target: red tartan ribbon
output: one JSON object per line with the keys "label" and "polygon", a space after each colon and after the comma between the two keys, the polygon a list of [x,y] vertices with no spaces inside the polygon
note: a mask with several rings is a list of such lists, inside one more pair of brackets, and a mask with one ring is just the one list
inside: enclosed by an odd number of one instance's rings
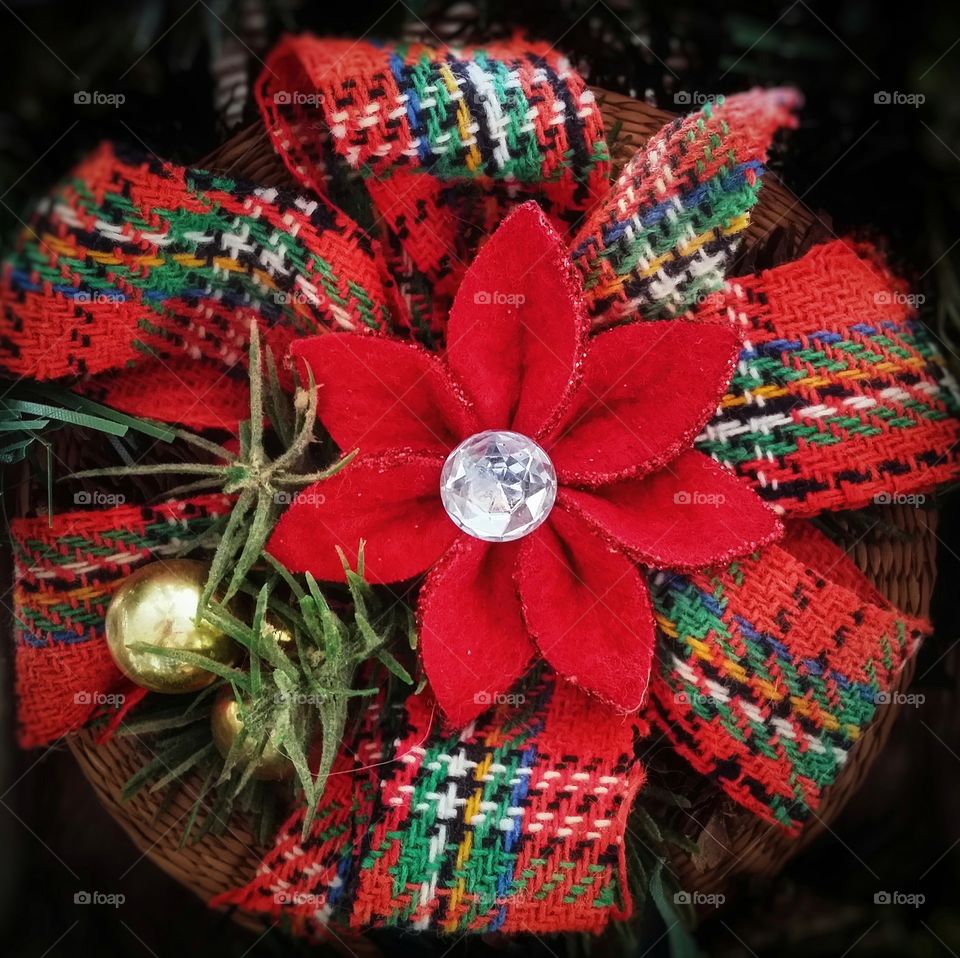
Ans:
{"label": "red tartan ribbon", "polygon": [[247,411],[245,366],[250,323],[257,322],[263,339],[281,357],[295,338],[327,328],[380,328],[389,320],[389,285],[375,244],[327,200],[301,196],[140,157],[128,158],[106,143],[81,164],[37,212],[18,249],[4,264],[0,297],[0,362],[9,373],[43,379],[80,376],[79,388],[102,401],[137,415],[180,422],[194,428],[235,428]]}
{"label": "red tartan ribbon", "polygon": [[838,777],[853,746],[897,686],[899,671],[931,628],[927,622],[903,615],[882,597],[844,553],[807,523],[794,523],[786,539],[726,568],[662,579],[655,590],[655,602],[662,634],[659,672],[651,682],[648,714],[696,770],[712,777],[731,797],[763,818],[796,833],[817,811],[822,790]]}
{"label": "red tartan ribbon", "polygon": [[104,640],[104,617],[112,594],[127,575],[145,562],[176,553],[184,539],[203,533],[215,518],[228,512],[228,499],[220,495],[210,495],[148,507],[122,505],[107,509],[61,513],[51,518],[14,519],[10,526],[14,557],[14,630],[19,742],[27,748],[45,744],[81,728],[98,714],[123,714],[144,695],[117,670]]}
{"label": "red tartan ribbon", "polygon": [[838,240],[814,247],[800,259],[757,275],[731,281],[723,290],[708,298],[697,314],[710,321],[735,321],[747,340],[740,365],[716,416],[698,440],[698,447],[751,481],[763,497],[795,516],[811,516],[823,511],[853,509],[934,488],[956,476],[960,434],[957,385],[936,343],[918,320],[905,284],[893,275],[873,246]]}
{"label": "red tartan ribbon", "polygon": [[284,39],[272,53],[257,86],[257,100],[276,147],[295,179],[314,194],[331,194],[338,186],[330,181],[333,169],[345,166],[362,184],[361,192],[384,230],[383,243],[410,314],[401,321],[422,332],[440,332],[462,274],[482,238],[490,234],[509,208],[528,198],[536,199],[556,227],[564,233],[607,192],[610,163],[600,112],[594,97],[563,55],[545,44],[513,41],[463,49],[410,45],[387,47],[303,36]]}
{"label": "red tartan ribbon", "polygon": [[634,744],[646,731],[642,723],[626,717],[609,720],[598,737],[592,699],[568,684],[545,674],[532,679],[462,733],[441,734],[432,728],[434,713],[426,696],[415,696],[386,714],[381,703],[372,705],[329,780],[318,818],[304,841],[301,835],[303,808],[292,814],[253,881],[213,902],[292,919],[300,931],[322,939],[330,921],[361,928],[391,927],[443,933],[601,931],[613,916],[629,911],[630,899],[624,857],[626,820],[633,797],[643,785],[644,771],[634,755]]}
{"label": "red tartan ribbon", "polygon": [[749,212],[757,201],[765,159],[774,137],[780,129],[797,125],[793,112],[802,101],[796,91],[789,89],[752,90],[670,122],[633,156],[610,191],[597,203],[572,244],[574,260],[582,274],[590,310],[597,327],[636,317],[651,319],[679,315],[696,304],[703,294],[719,287],[749,221]]}

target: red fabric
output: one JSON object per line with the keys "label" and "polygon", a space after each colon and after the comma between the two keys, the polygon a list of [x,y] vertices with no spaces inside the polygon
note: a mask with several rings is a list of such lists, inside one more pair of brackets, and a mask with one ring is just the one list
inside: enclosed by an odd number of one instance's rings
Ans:
{"label": "red fabric", "polygon": [[422,573],[440,557],[458,533],[443,509],[438,493],[442,459],[423,455],[405,454],[395,458],[361,457],[328,480],[317,483],[296,494],[293,503],[277,524],[269,544],[269,553],[293,572],[310,571],[318,580],[342,581],[345,573],[336,548],[341,548],[352,568],[356,569],[360,542],[364,541],[365,578],[374,585],[399,581]]}
{"label": "red fabric", "polygon": [[627,712],[639,708],[647,687],[655,642],[654,619],[644,576],[622,552],[615,550],[580,519],[560,508],[554,510],[544,527],[522,540],[517,575],[525,620],[541,656],[560,674]]}
{"label": "red fabric", "polygon": [[[475,48],[406,44],[400,50],[353,40],[298,36],[284,38],[272,51],[254,90],[269,136],[292,176],[312,193],[326,195],[346,172],[355,173],[351,194],[366,192],[370,205],[371,232],[382,239],[382,250],[407,309],[397,310],[396,323],[442,336],[453,296],[479,244],[519,202],[536,197],[554,226],[563,233],[608,191],[609,158],[603,135],[603,121],[597,100],[560,52],[544,43],[527,43],[516,37]],[[397,79],[410,71],[439,79],[442,88],[433,104],[410,96],[409,83]],[[461,143],[463,126],[477,109],[506,123],[497,133],[484,119],[480,142]],[[457,91],[448,101],[441,75],[456,75]],[[312,91],[316,102],[300,102],[290,91]],[[514,105],[524,103],[521,129]],[[436,148],[416,149],[427,138]],[[505,88],[495,77],[510,77]],[[448,153],[436,139],[448,140]]]}
{"label": "red fabric", "polygon": [[[870,252],[833,249],[729,287],[698,310],[697,318],[721,323],[692,333],[676,323],[653,345],[654,325],[585,342],[579,281],[546,221],[561,229],[592,204],[594,177],[564,177],[578,204],[563,203],[554,192],[567,155],[607,152],[595,139],[577,137],[562,115],[600,119],[579,79],[566,90],[511,69],[514,84],[535,107],[526,119],[554,147],[532,189],[548,200],[545,215],[529,208],[518,213],[512,243],[496,235],[471,268],[456,302],[451,353],[459,384],[439,360],[387,340],[345,340],[316,351],[310,365],[323,372],[320,415],[340,445],[378,456],[296,499],[302,522],[276,541],[295,560],[315,546],[335,579],[342,575],[336,542],[356,561],[352,543],[366,531],[384,545],[368,547],[368,572],[386,582],[434,566],[421,602],[425,663],[452,721],[462,724],[521,673],[534,650],[574,682],[628,710],[642,698],[650,659],[648,594],[633,561],[686,570],[733,556],[781,534],[775,518],[721,467],[686,450],[721,398],[724,409],[707,428],[710,454],[741,471],[767,498],[793,514],[860,505],[892,489],[923,490],[956,473],[956,405],[936,351],[915,330],[884,264]],[[332,133],[348,163],[378,177],[368,189],[387,229],[380,247],[328,204],[260,191],[226,191],[204,178],[183,183],[173,168],[159,182],[152,162],[130,176],[91,177],[95,191],[130,199],[137,216],[99,217],[84,203],[55,201],[39,246],[47,255],[6,300],[18,350],[21,314],[34,318],[21,361],[105,379],[83,385],[117,408],[200,427],[235,429],[246,408],[242,350],[252,320],[279,356],[303,332],[398,325],[424,338],[440,331],[469,250],[526,186],[478,178],[453,190],[416,168],[413,125],[397,101],[389,52],[363,44],[306,42],[298,69],[266,72],[260,94],[312,87],[289,79],[330,79],[317,112],[285,111],[296,125],[270,128],[293,173],[323,191],[329,185],[317,146]],[[776,792],[790,782],[814,805],[821,786],[789,765],[818,751],[811,726],[853,737],[860,727],[838,704],[844,673],[892,687],[895,669],[914,648],[921,625],[900,619],[840,551],[812,529],[793,526],[784,545],[697,580],[704,589],[703,618],[681,615],[669,638],[688,640],[690,657],[674,675],[698,682],[692,718],[671,687],[660,704],[681,747],[726,782],[731,795],[762,810],[757,784]],[[551,451],[565,486],[548,524],[521,543],[491,546],[458,534],[436,509],[436,473],[443,454],[482,423],[535,435]],[[589,255],[609,268],[601,217],[629,225],[713,173],[761,156],[794,95],[782,92],[734,98],[727,109],[671,125],[620,181],[600,215],[586,216]],[[36,602],[21,662],[33,671],[29,693],[57,705],[40,683],[52,680],[61,693],[75,673],[91,666],[93,689],[108,689],[111,679],[87,627],[98,614],[88,580],[71,589],[38,575],[17,602]],[[647,289],[590,275],[590,300],[598,325],[650,314],[650,298],[688,307],[708,268],[719,278],[736,245],[719,239],[706,241],[664,257]],[[531,816],[554,816],[581,788],[567,755],[587,756],[599,738],[593,708],[552,717],[555,749],[549,760],[564,771],[524,802]],[[194,216],[221,211],[225,240],[259,239],[222,257],[170,245],[169,210]],[[60,294],[105,261],[107,278],[130,295],[117,306],[85,308]],[[80,548],[66,535],[57,564],[66,576],[88,560],[113,564],[116,550],[100,541]],[[723,395],[733,362],[721,342],[732,317],[747,333],[741,373]],[[218,276],[238,275],[255,293],[229,282],[198,301],[190,272],[213,263]],[[161,260],[155,288],[127,290],[129,277]],[[393,886],[384,854],[387,914],[408,889]],[[504,930],[531,929],[530,917],[513,908]],[[518,876],[538,851],[528,839],[518,848]],[[701,702],[714,695],[719,721],[708,728]],[[797,675],[828,678],[827,693],[795,681]],[[727,678],[750,686],[738,701],[723,691]],[[104,536],[126,544],[132,517]],[[629,802],[605,823],[621,835]],[[54,643],[44,662],[34,661],[37,640]],[[522,56],[564,70],[544,50]],[[349,134],[333,132],[340,110],[348,116]],[[68,705],[57,718],[72,728],[77,712]],[[49,336],[51,315],[71,337]],[[771,737],[744,746],[761,725]],[[360,848],[367,824],[348,832]],[[510,720],[497,712],[490,738]],[[71,641],[89,644],[86,665]],[[285,246],[299,235],[305,256]],[[825,757],[841,748],[824,736]],[[296,838],[282,859],[303,852]],[[577,841],[577,864],[591,859]],[[633,270],[649,270],[642,252]]]}
{"label": "red fabric", "polygon": [[[385,742],[382,694],[359,709],[357,721],[350,723],[348,735],[337,754],[307,842],[303,840],[303,828],[308,809],[306,801],[297,802],[279,829],[272,849],[248,887],[222,893],[210,901],[211,908],[242,906],[247,912],[266,911],[283,917],[295,934],[314,933],[320,940],[331,941],[331,933],[311,930],[308,918],[322,925],[343,887],[343,868],[359,866],[360,853],[378,798],[377,780],[391,768],[404,769],[404,762],[382,763],[382,756],[391,743]],[[425,716],[424,696],[411,695],[409,699],[410,723],[423,740],[429,732],[429,712]],[[341,927],[332,933],[339,944],[352,939],[350,931]],[[358,943],[356,955],[367,954]],[[307,880],[317,883],[307,890]]]}
{"label": "red fabric", "polygon": [[[105,143],[84,160],[37,213],[19,242],[30,251],[28,276],[18,277],[11,261],[0,272],[0,365],[11,375],[45,379],[111,375],[98,383],[106,401],[133,414],[180,422],[197,429],[212,425],[236,430],[237,386],[246,387],[248,333],[254,322],[277,356],[283,356],[297,337],[330,329],[380,328],[391,318],[392,292],[380,248],[349,218],[324,199],[259,188],[167,163],[129,160]],[[204,223],[205,240],[197,240],[195,223]],[[74,298],[72,286],[84,292],[84,298]]]}
{"label": "red fabric", "polygon": [[422,591],[419,609],[421,655],[434,692],[443,705],[446,718],[455,727],[462,726],[489,708],[524,672],[534,651],[523,622],[512,571],[518,543],[489,543],[463,536],[429,578]]}
{"label": "red fabric", "polygon": [[745,541],[751,541],[754,549],[781,537],[782,526],[753,492],[730,472],[703,454],[689,449],[671,462],[667,468],[638,479],[628,479],[594,490],[563,489],[560,500],[586,518],[639,561],[652,566],[682,570],[696,569],[721,562],[743,553]]}
{"label": "red fabric", "polygon": [[442,361],[425,350],[397,341],[375,336],[362,337],[322,336],[295,343],[292,353],[310,366],[317,384],[319,417],[337,444],[344,450],[358,449],[365,454],[406,447],[420,451],[446,454],[464,436],[476,431],[475,419]]}
{"label": "red fabric", "polygon": [[[345,740],[306,838],[303,834],[305,803],[300,803],[283,825],[257,873],[244,886],[216,897],[213,907],[237,907],[328,944],[343,943],[344,929],[377,929],[446,935],[554,933],[567,930],[601,933],[612,919],[631,916],[630,880],[625,853],[632,801],[646,780],[634,743],[649,732],[640,718],[608,715],[598,730],[596,701],[546,669],[520,688],[516,700],[503,700],[469,728],[453,735],[436,728],[430,694],[412,694],[387,708],[383,695],[365,701]],[[367,953],[348,938],[357,958]]]}
{"label": "red fabric", "polygon": [[137,691],[135,686],[119,672],[103,640],[61,646],[53,656],[48,647],[20,645],[17,650],[18,741],[22,748],[33,748],[78,731],[102,710],[105,703],[120,705]]}
{"label": "red fabric", "polygon": [[857,595],[860,599],[884,608],[893,607],[861,570],[855,565],[848,553],[840,548],[808,521],[792,520],[786,523],[786,534],[779,546],[805,566],[813,569],[833,582]]}
{"label": "red fabric", "polygon": [[173,541],[202,535],[229,510],[230,498],[217,494],[165,502],[155,506],[123,504],[104,509],[80,509],[55,515],[15,519],[9,524],[14,556],[14,585],[13,589],[18,737],[23,748],[41,746],[79,729],[99,715],[122,717],[144,694],[117,669],[105,642],[104,620],[111,597],[130,572],[171,553]]}
{"label": "red fabric", "polygon": [[698,771],[712,777],[731,797],[761,817],[797,833],[816,810],[824,788],[833,782],[868,723],[899,683],[899,672],[930,628],[930,623],[904,615],[879,596],[843,551],[803,523],[791,523],[786,539],[732,565],[665,581],[659,590],[657,606],[661,630],[660,667],[651,679],[649,712],[681,754]]}
{"label": "red fabric", "polygon": [[517,208],[487,242],[466,273],[455,299],[448,328],[447,360],[465,387],[477,411],[480,429],[508,428],[534,438],[544,433],[572,385],[587,328],[580,285],[564,245],[535,203],[527,203]]}
{"label": "red fabric", "polygon": [[[555,233],[534,205],[527,204],[506,219],[466,275],[450,325],[449,376],[438,358],[412,347],[358,335],[325,336],[298,347],[320,383],[320,419],[340,443],[375,449],[331,479],[303,491],[279,522],[268,550],[288,567],[329,581],[343,578],[336,546],[354,560],[359,539],[367,539],[366,568],[370,582],[401,581],[428,569],[453,544],[420,596],[423,662],[439,703],[450,722],[466,723],[521,674],[531,655],[531,635],[537,637],[543,655],[563,676],[625,709],[639,706],[648,675],[652,645],[649,605],[640,575],[623,552],[611,554],[610,545],[624,542],[658,567],[665,556],[687,569],[697,558],[743,554],[781,534],[778,520],[750,489],[716,465],[684,460],[678,467],[687,482],[707,494],[710,479],[729,505],[718,511],[696,504],[679,515],[679,504],[663,501],[678,490],[672,464],[714,409],[732,369],[737,337],[726,327],[680,323],[618,329],[584,342],[584,305],[576,277]],[[477,545],[445,515],[438,488],[443,455],[478,428],[509,428],[541,437],[545,449],[565,451],[578,484],[664,464],[665,475],[640,482],[628,497],[614,489],[609,503],[565,488],[560,495],[602,530],[602,538],[586,523],[557,511],[519,552],[514,544]],[[579,633],[590,640],[578,642],[562,628],[583,620],[583,609],[592,610]],[[643,516],[650,516],[664,547],[642,534]],[[619,607],[616,615],[604,597],[616,581]],[[516,597],[515,574],[525,594],[526,626]],[[492,293],[523,296],[499,306]],[[433,455],[410,452],[410,446],[431,448]],[[427,388],[408,403],[419,381]],[[490,305],[477,301],[480,292],[491,294]],[[580,367],[588,372],[576,396]],[[623,522],[614,507],[622,497]],[[664,416],[664,388],[671,414]]]}
{"label": "red fabric", "polygon": [[[585,279],[589,312],[596,328],[635,318],[650,319],[683,315],[702,294],[721,287],[754,205],[763,167],[776,132],[798,125],[794,112],[802,100],[797,92],[789,88],[755,89],[732,95],[664,125],[627,162],[607,194],[588,213],[572,246],[574,260]],[[721,217],[714,215],[712,197],[726,193],[718,181],[741,166],[751,190]],[[670,251],[652,251],[649,236],[654,230],[674,242]]]}
{"label": "red fabric", "polygon": [[956,382],[932,336],[921,324],[907,286],[891,272],[874,246],[840,239],[814,246],[800,258],[752,276],[738,277],[697,306],[696,318],[725,324],[733,316],[749,345],[744,350],[744,362],[763,361],[731,383],[718,414],[704,431],[704,449],[720,461],[727,462],[767,500],[790,516],[807,517],[823,512],[863,508],[897,494],[918,495],[956,478],[960,465],[960,400]]}
{"label": "red fabric", "polygon": [[730,326],[662,320],[618,327],[593,338],[584,365],[582,382],[564,416],[562,426],[546,446],[562,482],[605,484],[628,475],[647,473],[674,458],[682,449],[687,448],[716,410],[735,366],[740,346],[738,335]]}
{"label": "red fabric", "polygon": [[249,417],[250,403],[247,376],[245,370],[235,379],[210,361],[178,360],[147,362],[138,367],[117,372],[109,372],[77,385],[76,390],[102,403],[129,414],[179,424],[191,429],[221,429],[237,434],[239,423]]}

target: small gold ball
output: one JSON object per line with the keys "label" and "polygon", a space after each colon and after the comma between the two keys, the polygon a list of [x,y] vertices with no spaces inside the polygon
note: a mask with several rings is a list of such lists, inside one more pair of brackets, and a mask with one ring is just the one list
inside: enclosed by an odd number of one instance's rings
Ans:
{"label": "small gold ball", "polygon": [[280,648],[282,650],[288,653],[295,653],[296,649],[294,637],[291,631],[285,626],[271,616],[264,618],[261,629],[261,635],[266,636],[270,635]]}
{"label": "small gold ball", "polygon": [[226,634],[206,622],[196,623],[195,618],[199,601],[209,570],[205,563],[184,559],[155,561],[139,569],[126,578],[114,595],[107,611],[105,623],[107,644],[117,666],[134,683],[151,691],[172,694],[195,692],[212,684],[218,677],[211,671],[153,653],[135,650],[131,646],[140,643],[171,649],[187,650],[231,666],[238,660],[240,649]]}
{"label": "small gold ball", "polygon": [[[244,725],[239,713],[239,706],[231,686],[226,686],[218,692],[211,714],[211,728],[214,744],[225,759]],[[294,771],[293,763],[275,746],[272,733],[268,738],[262,754],[256,754],[254,743],[246,739],[240,750],[240,765],[254,764],[253,778],[263,781],[281,781],[290,777]]]}

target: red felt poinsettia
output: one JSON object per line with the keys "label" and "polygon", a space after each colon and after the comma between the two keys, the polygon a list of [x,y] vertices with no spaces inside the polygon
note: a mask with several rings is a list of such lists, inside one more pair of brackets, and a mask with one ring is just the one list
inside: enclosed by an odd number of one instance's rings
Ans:
{"label": "red felt poinsettia", "polygon": [[[362,538],[367,580],[379,584],[405,580],[431,570],[418,600],[423,663],[438,701],[451,724],[464,725],[523,674],[536,653],[564,677],[624,710],[636,710],[643,700],[652,663],[656,629],[643,569],[692,570],[750,552],[783,533],[777,517],[744,482],[690,446],[716,409],[734,369],[740,345],[736,331],[725,325],[686,321],[636,322],[589,337],[580,281],[562,241],[534,203],[519,206],[490,238],[465,275],[451,311],[445,356],[387,337],[344,333],[298,341],[292,352],[310,366],[318,386],[318,416],[340,447],[360,450],[354,463],[298,498],[281,519],[269,544],[270,553],[289,568],[329,581],[343,578],[338,546],[355,563]],[[444,460],[463,440],[483,430],[509,430],[534,440],[552,460],[559,486],[555,505],[542,525],[516,541],[488,542],[461,531],[444,509],[440,488]]]}

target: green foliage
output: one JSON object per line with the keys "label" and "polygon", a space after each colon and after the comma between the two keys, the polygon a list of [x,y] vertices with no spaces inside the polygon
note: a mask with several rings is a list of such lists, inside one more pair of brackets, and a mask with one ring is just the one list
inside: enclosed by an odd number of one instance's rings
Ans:
{"label": "green foliage", "polygon": [[[308,831],[348,723],[352,699],[376,694],[378,669],[384,668],[408,686],[414,680],[388,649],[395,640],[409,635],[410,615],[407,606],[371,588],[362,577],[362,556],[356,572],[344,565],[347,593],[344,612],[335,612],[311,575],[296,577],[274,561],[258,591],[245,581],[243,591],[257,602],[248,622],[223,603],[212,601],[203,617],[247,650],[248,666],[243,670],[225,666],[190,652],[140,644],[134,648],[209,669],[222,680],[213,689],[232,686],[242,727],[227,756],[220,757],[212,741],[210,725],[209,689],[195,697],[181,696],[160,717],[149,711],[123,724],[120,735],[155,735],[158,740],[150,745],[155,757],[126,784],[130,796],[150,781],[152,790],[182,784],[188,773],[199,772],[204,782],[198,804],[211,792],[216,798],[196,839],[226,820],[235,808],[254,810],[261,830],[267,826],[270,790],[253,777],[257,761],[269,744],[290,759],[307,807],[303,835]],[[372,663],[365,676],[371,684],[357,686],[354,679],[366,663]],[[187,836],[195,823],[196,813],[188,819]],[[291,639],[281,644],[280,635]]]}
{"label": "green foliage", "polygon": [[[376,687],[355,688],[353,679],[364,663],[374,663],[409,686],[414,680],[388,648],[397,636],[407,640],[413,631],[408,606],[385,598],[363,580],[362,547],[358,569],[351,570],[344,559],[345,590],[342,613],[335,612],[312,576],[295,577],[263,550],[291,490],[327,478],[350,462],[350,453],[324,469],[311,469],[309,447],[315,440],[317,397],[312,382],[296,392],[292,409],[280,386],[273,357],[267,351],[265,369],[256,325],[252,323],[249,353],[250,418],[240,425],[240,449],[237,454],[203,437],[177,428],[170,433],[201,453],[217,460],[122,466],[76,472],[74,478],[99,476],[134,477],[162,475],[190,479],[169,492],[170,496],[217,490],[235,497],[231,511],[220,531],[196,616],[225,632],[246,651],[247,663],[243,669],[221,664],[197,653],[137,643],[134,648],[208,670],[233,689],[243,727],[228,755],[221,759],[211,740],[208,710],[197,708],[207,695],[183,698],[180,708],[159,719],[151,712],[125,724],[123,734],[157,733],[153,759],[127,785],[131,795],[149,781],[154,789],[181,783],[188,772],[201,771],[205,785],[198,802],[211,790],[217,797],[198,838],[237,807],[263,809],[266,790],[253,777],[257,759],[270,744],[290,759],[309,808],[303,828],[308,830],[347,725],[351,700],[375,693]],[[271,458],[267,442],[276,440],[283,451]],[[281,648],[279,634],[290,636],[293,648]],[[321,744],[315,763],[311,757],[318,736]],[[191,815],[187,831],[194,827],[196,816]]]}
{"label": "green foliage", "polygon": [[26,380],[12,382],[0,381],[0,465],[9,465],[21,461],[37,446],[50,450],[50,433],[65,427],[86,428],[119,439],[136,432],[168,443],[175,438],[175,430],[168,426],[122,413],[52,383],[39,383]]}
{"label": "green foliage", "polygon": [[[236,454],[204,437],[179,429],[174,435],[220,462],[205,462],[135,465],[80,471],[73,478],[155,476],[197,477],[169,491],[170,496],[216,491],[236,497],[211,562],[211,570],[200,601],[200,615],[204,616],[214,594],[224,604],[237,593],[256,562],[260,561],[267,540],[293,489],[328,478],[348,464],[356,453],[350,452],[325,469],[311,472],[307,467],[308,446],[315,441],[317,397],[312,378],[305,389],[297,389],[292,412],[280,386],[272,353],[267,351],[265,374],[257,324],[251,321],[249,350],[250,418],[240,424],[240,451]],[[264,446],[264,420],[266,416],[283,446],[283,453],[272,459]]]}

